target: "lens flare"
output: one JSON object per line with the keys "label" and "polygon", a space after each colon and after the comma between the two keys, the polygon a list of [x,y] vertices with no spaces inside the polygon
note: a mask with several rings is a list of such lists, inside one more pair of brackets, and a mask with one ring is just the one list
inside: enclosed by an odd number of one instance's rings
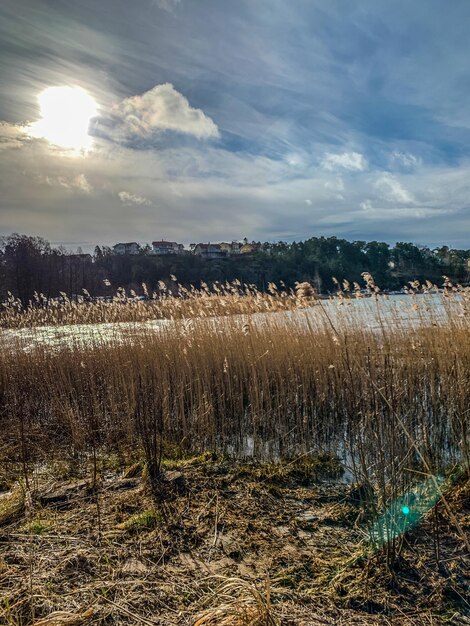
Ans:
{"label": "lens flare", "polygon": [[395,499],[383,513],[378,517],[369,530],[371,540],[377,547],[389,542],[394,538],[400,536],[418,524],[425,514],[432,509],[441,496],[445,486],[445,479],[441,476],[436,476],[418,484],[411,490]]}

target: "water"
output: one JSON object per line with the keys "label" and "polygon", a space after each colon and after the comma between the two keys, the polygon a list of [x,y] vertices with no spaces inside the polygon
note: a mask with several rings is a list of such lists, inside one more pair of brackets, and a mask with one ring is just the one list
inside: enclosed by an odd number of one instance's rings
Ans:
{"label": "water", "polygon": [[227,325],[243,332],[247,324],[251,326],[274,325],[288,329],[299,325],[313,330],[328,327],[337,330],[356,327],[379,331],[382,327],[389,329],[396,326],[413,328],[421,325],[432,326],[447,324],[450,309],[459,316],[465,315],[461,300],[457,297],[445,302],[441,294],[412,295],[401,294],[390,296],[380,296],[377,300],[373,298],[324,300],[311,307],[284,312],[266,313],[174,321],[166,320],[153,320],[145,322],[126,322],[53,326],[0,330],[0,346],[14,346],[27,351],[35,347],[46,346],[56,350],[65,347],[77,349],[105,344],[144,340],[149,334],[153,335],[173,329],[191,332],[191,328],[201,324],[212,326],[215,332],[223,330]]}

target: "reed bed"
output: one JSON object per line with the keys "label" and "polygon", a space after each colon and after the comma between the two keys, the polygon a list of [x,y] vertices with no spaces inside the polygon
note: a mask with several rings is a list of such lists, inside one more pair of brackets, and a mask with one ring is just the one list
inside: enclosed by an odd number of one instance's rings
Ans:
{"label": "reed bed", "polygon": [[113,297],[105,298],[92,298],[86,289],[82,294],[71,299],[63,292],[59,298],[48,298],[42,294],[36,293],[32,301],[24,303],[10,293],[0,312],[0,328],[29,328],[41,326],[127,322],[142,322],[161,319],[173,320],[219,316],[291,310],[312,301],[316,296],[314,289],[307,283],[297,283],[295,291],[269,283],[266,293],[259,291],[255,285],[243,283],[237,280],[231,283],[215,283],[210,286],[203,282],[200,288],[192,286],[188,288],[178,283],[176,277],[172,276],[172,281],[168,285],[161,281],[153,292],[143,283],[142,294],[138,296],[135,291],[126,292],[123,288],[119,288]]}
{"label": "reed bed", "polygon": [[[365,276],[371,297],[367,301],[368,315],[363,306],[355,306],[348,285],[342,285],[335,301],[306,308],[312,293],[294,295],[300,301],[296,311],[177,320],[156,332],[137,324],[134,332],[87,343],[73,336],[66,343],[23,342],[20,335],[2,345],[0,356],[0,466],[20,481],[7,499],[4,495],[2,518],[11,521],[32,507],[35,476],[59,465],[90,472],[86,486],[95,510],[98,538],[103,524],[101,487],[107,459],[121,459],[121,466],[133,461],[145,466],[144,475],[157,513],[151,515],[165,524],[172,512],[163,459],[210,453],[217,458],[277,462],[314,476],[315,459],[321,458],[331,479],[342,474],[353,483],[346,508],[354,527],[359,524],[372,554],[381,554],[389,572],[393,572],[404,549],[404,535],[435,510],[434,543],[436,564],[440,563],[438,510],[442,511],[460,550],[470,549],[460,505],[447,501],[450,486],[458,483],[467,494],[470,453],[470,322],[467,292],[447,284],[443,293],[415,295],[424,286],[412,285],[409,300],[401,303],[404,313],[380,296],[370,276]],[[269,598],[236,586],[213,608],[199,615],[200,623],[216,623],[235,618],[241,623],[277,623]],[[341,586],[351,571],[346,564],[333,583]],[[138,517],[138,524],[149,525],[147,513]],[[346,504],[337,504],[340,514]]]}
{"label": "reed bed", "polygon": [[341,456],[356,479],[405,481],[415,471],[437,472],[453,462],[469,462],[468,402],[470,382],[469,319],[461,305],[447,308],[445,324],[438,313],[433,315],[434,300],[422,302],[423,324],[410,326],[399,317],[391,315],[377,298],[378,327],[370,328],[353,309],[335,318],[328,307],[320,304],[315,318],[302,311],[288,318],[273,315],[251,322],[250,318],[227,318],[215,324],[201,318],[169,326],[161,333],[138,332],[104,344],[69,343],[53,350],[41,344],[26,349],[12,341],[0,352],[0,426],[4,435],[4,452],[26,464],[51,456],[63,457],[100,451],[119,452],[127,448],[138,449],[157,464],[165,446],[174,446],[191,453],[212,450],[241,457],[284,459],[326,451]]}

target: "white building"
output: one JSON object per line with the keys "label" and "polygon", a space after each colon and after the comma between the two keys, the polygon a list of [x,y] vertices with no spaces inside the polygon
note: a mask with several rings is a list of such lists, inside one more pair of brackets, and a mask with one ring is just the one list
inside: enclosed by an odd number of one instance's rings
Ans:
{"label": "white building", "polygon": [[122,255],[135,255],[139,253],[140,247],[138,243],[134,242],[129,242],[127,243],[118,243],[113,246],[113,250],[115,254]]}
{"label": "white building", "polygon": [[169,255],[182,254],[184,250],[184,245],[173,242],[161,240],[152,242],[152,248],[153,254],[158,255]]}

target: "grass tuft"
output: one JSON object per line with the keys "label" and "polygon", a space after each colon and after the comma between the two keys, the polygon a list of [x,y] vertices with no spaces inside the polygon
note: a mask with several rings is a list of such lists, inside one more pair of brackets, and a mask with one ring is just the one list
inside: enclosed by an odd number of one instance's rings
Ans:
{"label": "grass tuft", "polygon": [[147,510],[133,515],[118,526],[118,529],[125,531],[132,534],[139,534],[139,533],[151,530],[162,524],[163,520],[162,516],[154,510]]}

